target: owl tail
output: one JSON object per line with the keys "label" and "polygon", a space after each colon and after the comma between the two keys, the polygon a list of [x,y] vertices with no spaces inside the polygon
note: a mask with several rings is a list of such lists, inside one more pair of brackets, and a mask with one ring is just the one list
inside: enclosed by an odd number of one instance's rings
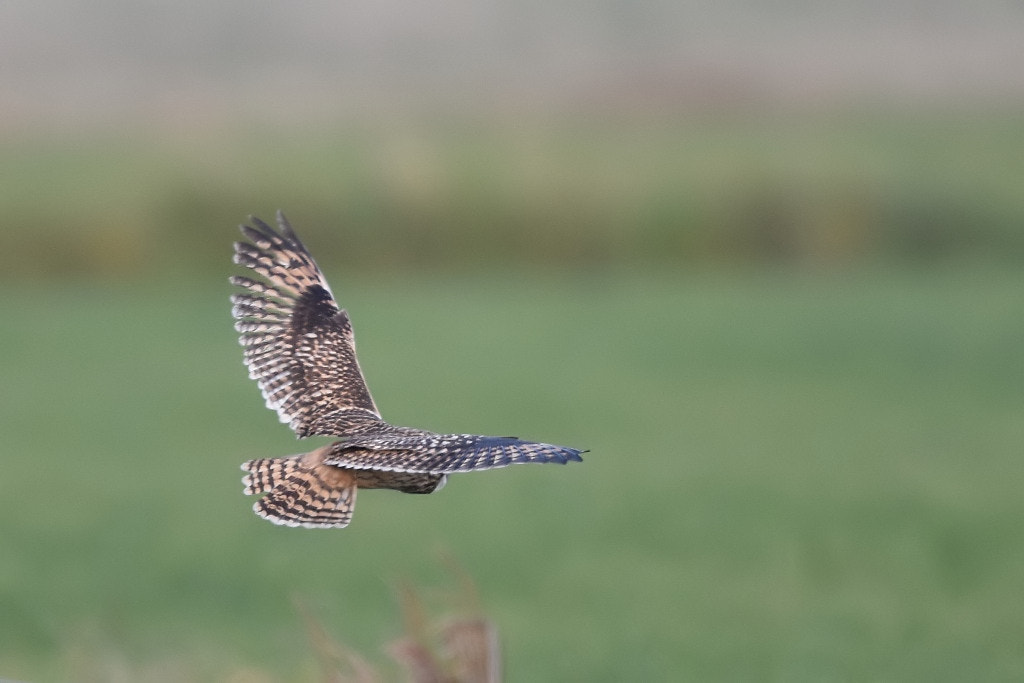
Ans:
{"label": "owl tail", "polygon": [[266,493],[252,508],[258,515],[278,525],[299,526],[310,528],[339,528],[347,526],[352,518],[357,489],[354,475],[339,468],[322,464],[320,454],[315,451],[308,454],[277,458],[251,460],[241,466],[247,473],[242,479],[245,495]]}

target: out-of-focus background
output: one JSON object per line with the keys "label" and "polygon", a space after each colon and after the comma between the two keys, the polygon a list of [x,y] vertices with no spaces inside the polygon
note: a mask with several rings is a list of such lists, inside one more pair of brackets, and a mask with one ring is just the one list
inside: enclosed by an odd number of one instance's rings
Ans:
{"label": "out-of-focus background", "polygon": [[[1024,8],[995,0],[857,3],[503,0],[247,3],[7,0],[0,8],[0,504],[0,677],[36,681],[311,681],[326,675],[296,600],[337,639],[373,660],[388,680],[399,674],[379,647],[402,632],[397,586],[445,584],[447,555],[475,579],[482,608],[500,629],[507,680],[1012,680],[1024,677],[1024,56]],[[519,468],[456,477],[434,497],[364,492],[350,529],[325,532],[277,528],[253,516],[239,484],[241,460],[308,450],[267,410],[244,370],[229,315],[230,244],[247,214],[270,218],[278,207],[287,212],[355,321],[363,368],[386,419],[437,430],[509,434],[592,449],[582,465]],[[441,618],[459,602],[442,591],[427,599]]]}

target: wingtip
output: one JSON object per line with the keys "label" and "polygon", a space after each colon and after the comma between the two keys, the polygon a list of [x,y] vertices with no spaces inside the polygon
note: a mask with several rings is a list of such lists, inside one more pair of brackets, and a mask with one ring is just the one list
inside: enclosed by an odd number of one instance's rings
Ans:
{"label": "wingtip", "polygon": [[570,462],[583,462],[582,453],[588,452],[588,450],[581,450],[565,447],[564,446],[562,453],[563,458],[555,461],[561,464],[567,464]]}
{"label": "wingtip", "polygon": [[256,241],[257,236],[273,241],[283,240],[304,251],[308,251],[295,232],[283,210],[278,209],[275,213],[277,228],[273,228],[257,216],[250,214],[247,221],[238,226],[241,233],[248,239]]}
{"label": "wingtip", "polygon": [[276,213],[276,220],[281,234],[287,239],[291,241],[298,246],[305,250],[305,246],[299,238],[282,210],[278,209]]}

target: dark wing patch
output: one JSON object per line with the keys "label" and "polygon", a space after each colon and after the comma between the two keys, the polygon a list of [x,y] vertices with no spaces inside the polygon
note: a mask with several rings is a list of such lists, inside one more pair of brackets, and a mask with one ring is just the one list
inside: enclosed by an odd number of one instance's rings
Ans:
{"label": "dark wing patch", "polygon": [[524,463],[564,463],[582,460],[580,450],[544,443],[524,441],[514,437],[498,437],[460,434],[437,434],[395,427],[395,435],[354,436],[333,446],[325,458],[324,463],[346,468],[418,473],[452,473],[497,468]]}
{"label": "dark wing patch", "polygon": [[380,416],[367,387],[356,358],[354,335],[347,313],[339,308],[322,273],[283,215],[278,213],[279,232],[254,217],[251,225],[239,226],[250,242],[235,242],[235,262],[259,274],[266,281],[240,276],[231,277],[231,282],[247,291],[232,296],[234,315],[250,377],[257,381],[268,406],[301,437],[312,435],[347,436],[347,423],[379,420]]}

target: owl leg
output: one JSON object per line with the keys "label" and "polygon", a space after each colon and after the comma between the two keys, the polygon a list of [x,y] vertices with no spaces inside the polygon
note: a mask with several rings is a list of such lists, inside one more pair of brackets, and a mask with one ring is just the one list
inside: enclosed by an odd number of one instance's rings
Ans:
{"label": "owl leg", "polygon": [[317,451],[303,455],[253,460],[243,463],[242,468],[247,473],[243,480],[246,495],[266,493],[253,507],[256,514],[276,524],[314,528],[340,528],[348,525],[353,513],[357,489],[356,479],[350,471],[321,463],[322,455]]}

